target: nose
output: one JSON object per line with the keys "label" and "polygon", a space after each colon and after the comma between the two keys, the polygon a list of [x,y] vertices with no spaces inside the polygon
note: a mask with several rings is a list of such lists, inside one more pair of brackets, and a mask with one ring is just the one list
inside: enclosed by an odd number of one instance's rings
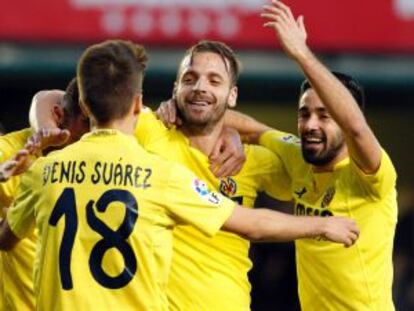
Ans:
{"label": "nose", "polygon": [[193,91],[198,92],[204,92],[206,91],[207,81],[201,77],[200,77],[193,86]]}
{"label": "nose", "polygon": [[305,120],[304,124],[304,128],[308,131],[316,130],[319,129],[319,119],[316,114],[312,114]]}

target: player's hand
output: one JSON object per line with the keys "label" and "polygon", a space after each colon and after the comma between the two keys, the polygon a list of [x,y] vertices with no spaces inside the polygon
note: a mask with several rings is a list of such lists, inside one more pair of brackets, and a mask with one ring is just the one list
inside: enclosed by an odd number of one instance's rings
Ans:
{"label": "player's hand", "polygon": [[38,153],[47,148],[52,147],[61,146],[65,144],[68,140],[70,136],[70,132],[66,129],[54,128],[43,128],[29,138],[25,146],[28,151],[33,154]]}
{"label": "player's hand", "polygon": [[161,120],[167,128],[171,128],[174,126],[180,126],[182,123],[181,119],[177,116],[177,108],[176,103],[174,99],[169,99],[169,100],[162,102],[156,111],[156,114],[157,118]]}
{"label": "player's hand", "polygon": [[5,182],[9,180],[12,176],[16,176],[21,174],[28,170],[32,163],[32,159],[28,150],[24,149],[18,151],[15,156],[11,159],[0,164],[0,182]]}
{"label": "player's hand", "polygon": [[261,16],[267,20],[262,26],[275,29],[276,33],[283,48],[289,56],[295,59],[308,53],[309,53],[309,49],[306,44],[307,34],[304,24],[304,20],[303,16],[299,16],[297,20],[294,18],[290,8],[280,1],[272,0],[270,5],[264,5]]}
{"label": "player's hand", "polygon": [[355,243],[359,236],[359,230],[354,220],[348,218],[342,217],[337,217],[333,216],[324,218],[325,220],[325,225],[323,231],[323,237],[330,241],[344,244],[345,247],[350,247]]}
{"label": "player's hand", "polygon": [[233,176],[239,173],[243,165],[246,160],[246,158],[240,136],[238,132],[232,128],[224,127],[222,132],[212,152],[209,157],[211,164],[210,169],[216,177],[220,177]]}

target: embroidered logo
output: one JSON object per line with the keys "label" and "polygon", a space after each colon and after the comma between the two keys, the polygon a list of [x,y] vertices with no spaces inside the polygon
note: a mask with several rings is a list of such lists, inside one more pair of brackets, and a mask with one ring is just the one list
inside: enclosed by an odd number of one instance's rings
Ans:
{"label": "embroidered logo", "polygon": [[235,195],[237,191],[237,183],[230,177],[226,177],[226,178],[221,180],[220,185],[220,192],[224,195],[228,197],[231,197]]}

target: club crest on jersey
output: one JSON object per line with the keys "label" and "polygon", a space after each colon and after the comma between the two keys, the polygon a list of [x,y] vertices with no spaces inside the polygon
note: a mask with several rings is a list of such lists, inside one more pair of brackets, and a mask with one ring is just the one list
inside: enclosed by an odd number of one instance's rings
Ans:
{"label": "club crest on jersey", "polygon": [[220,200],[217,194],[209,190],[208,187],[205,182],[202,181],[198,179],[194,179],[192,184],[193,188],[200,196],[201,197],[211,203],[215,204],[219,204]]}
{"label": "club crest on jersey", "polygon": [[328,207],[331,202],[333,199],[336,192],[336,191],[334,187],[329,187],[326,192],[323,198],[321,203],[321,207],[324,208]]}
{"label": "club crest on jersey", "polygon": [[231,197],[235,195],[237,191],[237,184],[234,179],[233,179],[230,177],[226,177],[226,178],[221,180],[220,185],[220,192],[224,195],[228,197]]}

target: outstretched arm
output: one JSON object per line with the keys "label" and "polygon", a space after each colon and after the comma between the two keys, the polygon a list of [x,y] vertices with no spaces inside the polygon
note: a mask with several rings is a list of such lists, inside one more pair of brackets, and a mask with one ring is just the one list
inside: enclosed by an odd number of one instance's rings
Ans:
{"label": "outstretched arm", "polygon": [[366,121],[362,112],[351,94],[333,74],[315,57],[306,44],[306,32],[302,15],[296,21],[289,7],[277,0],[272,0],[272,5],[264,6],[264,10],[261,15],[268,20],[264,25],[275,30],[281,44],[287,55],[295,61],[300,66],[313,88],[321,99],[327,110],[340,127],[344,133],[350,156],[360,168],[363,171],[368,174],[376,172],[379,167],[381,159],[381,149],[379,143]]}
{"label": "outstretched arm", "polygon": [[229,218],[225,223],[222,229],[241,235],[253,241],[263,241],[282,242],[305,238],[323,237],[333,242],[341,243],[348,247],[353,245],[359,236],[359,231],[354,221],[343,217],[324,217],[302,216],[295,216],[279,212],[266,209],[251,209],[238,206]]}

